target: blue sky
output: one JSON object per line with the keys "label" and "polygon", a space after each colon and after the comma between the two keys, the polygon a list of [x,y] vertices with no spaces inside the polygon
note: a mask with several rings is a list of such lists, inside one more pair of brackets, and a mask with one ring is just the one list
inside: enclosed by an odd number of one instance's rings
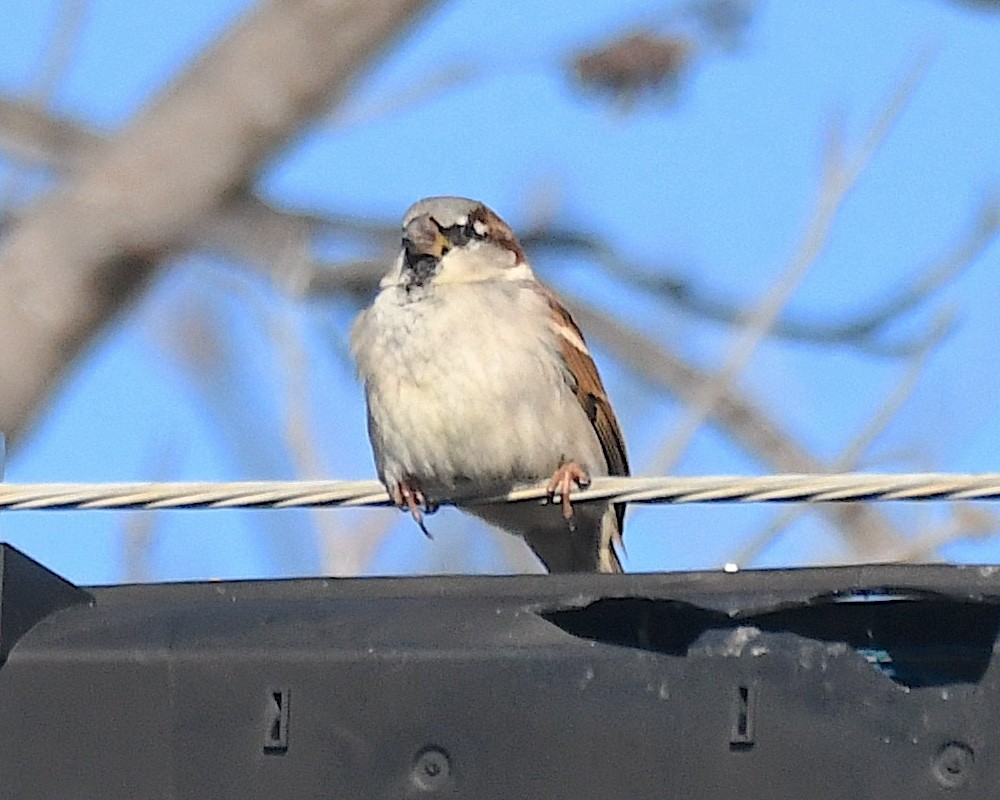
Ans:
{"label": "blue sky", "polygon": [[[311,210],[395,219],[419,196],[455,193],[484,199],[517,228],[547,210],[563,225],[594,232],[649,266],[668,265],[708,292],[749,309],[761,298],[795,250],[813,206],[830,122],[839,119],[848,151],[862,140],[887,98],[923,53],[931,53],[929,67],[906,110],[841,210],[823,252],[788,305],[789,314],[832,321],[869,308],[955,244],[985,198],[1000,194],[1000,14],[945,0],[758,2],[741,49],[705,52],[684,78],[674,99],[652,98],[626,110],[577,90],[562,68],[569,55],[654,18],[671,4],[621,1],[614,3],[507,3],[502,16],[481,0],[441,4],[367,75],[343,113],[321,120],[264,168],[257,189],[277,203]],[[171,264],[154,286],[88,353],[56,396],[35,433],[7,464],[7,481],[244,479],[289,478],[301,474],[284,432],[291,401],[309,424],[320,477],[371,477],[362,398],[343,349],[354,308],[344,301],[293,301],[240,269],[196,255]],[[434,543],[390,513],[329,512],[322,518],[338,532],[321,541],[309,512],[7,513],[0,515],[0,536],[80,582],[314,574],[365,531],[395,524],[365,562],[364,572],[500,568],[500,547],[457,514],[445,511],[434,518]],[[998,329],[1000,245],[994,242],[956,281],[893,327],[900,336],[920,332],[944,309],[955,315],[955,330],[934,353],[912,397],[861,464],[867,469],[1000,471]],[[120,126],[245,9],[246,2],[123,3],[92,0],[52,104],[54,109],[109,132]],[[739,385],[821,458],[835,458],[899,379],[907,364],[836,347],[769,341],[757,351]],[[781,511],[775,508],[695,506],[633,510],[626,538],[631,569],[716,568]],[[611,309],[705,368],[718,367],[735,331],[622,287],[583,263],[546,258],[535,269],[560,290]],[[62,3],[16,0],[0,6],[0,91],[22,96],[34,86]],[[595,346],[639,472],[685,410],[613,362]],[[808,514],[761,555],[760,566],[828,562],[845,557],[840,541],[820,518]],[[768,470],[716,431],[702,430],[676,469],[685,474],[762,473]],[[962,561],[1000,561],[1000,544],[992,539],[951,545],[939,555]],[[888,512],[908,535],[926,530],[945,510],[907,507]],[[442,69],[469,67],[478,77],[425,97],[421,92]],[[138,574],[124,545],[128,527],[148,544]]]}

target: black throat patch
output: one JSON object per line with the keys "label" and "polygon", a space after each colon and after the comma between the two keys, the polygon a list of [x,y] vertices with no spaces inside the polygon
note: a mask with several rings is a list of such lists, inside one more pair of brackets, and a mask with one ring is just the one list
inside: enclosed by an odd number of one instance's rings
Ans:
{"label": "black throat patch", "polygon": [[406,287],[408,291],[413,287],[421,288],[435,275],[440,261],[432,255],[426,254],[414,254],[407,248],[405,256],[405,265]]}

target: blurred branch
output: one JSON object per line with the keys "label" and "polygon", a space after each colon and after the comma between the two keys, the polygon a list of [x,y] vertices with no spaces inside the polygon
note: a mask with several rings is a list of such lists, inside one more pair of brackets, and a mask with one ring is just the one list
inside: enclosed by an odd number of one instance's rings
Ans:
{"label": "blurred branch", "polygon": [[[159,524],[163,522],[163,517],[151,511],[142,511],[126,517],[122,525],[122,578],[125,583],[139,583],[146,582],[156,579],[151,554],[156,542]],[[164,480],[175,469],[176,449],[168,444],[154,450],[147,472],[157,480]]]}
{"label": "blurred branch", "polygon": [[[194,284],[188,290],[171,293],[158,313],[151,313],[142,329],[152,359],[182,376],[185,394],[212,419],[212,437],[217,438],[232,457],[230,469],[247,476],[278,476],[294,474],[281,432],[276,426],[261,425],[260,409],[247,398],[252,393],[262,391],[260,373],[266,370],[257,364],[248,364],[245,358],[245,341],[232,336],[230,330],[220,322],[220,312],[237,290],[250,295],[246,282],[236,280],[232,271],[216,268],[180,277]],[[315,534],[306,521],[308,510],[257,517],[253,525],[260,534],[259,545],[275,575],[301,575],[316,571],[318,560]]]}
{"label": "blurred branch", "polygon": [[595,49],[578,53],[570,60],[570,72],[581,88],[608,94],[628,107],[641,95],[674,89],[682,74],[688,67],[696,48],[695,42],[686,36],[677,34],[662,35],[646,30],[638,30],[618,36]]}
{"label": "blurred branch", "polygon": [[823,176],[814,208],[799,246],[793,257],[749,316],[744,327],[731,343],[722,365],[711,380],[701,385],[684,418],[658,449],[650,470],[655,474],[666,473],[680,460],[719,398],[728,391],[737,377],[745,368],[760,344],[774,326],[782,310],[826,246],[834,223],[847,196],[865,170],[912,96],[930,61],[925,55],[903,80],[873,124],[859,149],[846,160],[839,142],[840,130],[833,128],[824,164]]}
{"label": "blurred branch", "polygon": [[611,97],[620,107],[629,108],[641,97],[674,96],[681,82],[692,69],[697,59],[712,50],[734,51],[744,43],[756,6],[754,0],[690,0],[686,2],[668,4],[647,18],[634,21],[628,30],[613,34],[599,45],[581,49],[567,60],[567,69],[572,79],[582,90]]}
{"label": "blurred branch", "polygon": [[[702,387],[713,379],[712,375],[684,362],[666,348],[653,342],[645,335],[603,311],[588,305],[574,302],[572,308],[576,320],[589,335],[598,340],[628,368],[652,384],[667,390],[687,405],[703,392]],[[775,472],[822,472],[823,465],[795,443],[777,422],[730,387],[719,394],[707,421],[719,427],[740,447]],[[823,506],[821,510],[834,524],[854,552],[864,559],[875,558],[896,546],[902,539],[887,519],[873,509],[857,503],[833,506]]]}
{"label": "blurred branch", "polygon": [[54,15],[55,20],[50,41],[34,79],[30,94],[33,100],[40,105],[47,103],[56,92],[76,53],[76,48],[90,3],[89,0],[60,0]]}
{"label": "blurred branch", "polygon": [[[326,474],[318,448],[310,411],[307,354],[301,338],[287,319],[277,319],[265,309],[257,307],[258,311],[277,351],[281,353],[281,390],[284,402],[284,438],[295,465],[295,474],[304,479],[320,479]],[[349,528],[330,509],[312,508],[309,512],[316,532],[321,574],[347,576],[363,574],[376,550],[397,520],[397,515],[373,511],[363,524]]]}
{"label": "blurred branch", "polygon": [[[486,79],[488,72],[483,66],[467,62],[456,61],[422,75],[418,80],[399,89],[389,91],[368,101],[349,107],[337,109],[331,120],[336,127],[344,128],[373,123],[405,112],[418,107],[449,91]],[[526,65],[518,63],[518,67],[523,69]]]}
{"label": "blurred branch", "polygon": [[14,158],[60,171],[74,171],[86,157],[91,156],[107,141],[100,133],[78,122],[57,116],[34,103],[0,95],[0,148]]}
{"label": "blurred branch", "polygon": [[[396,244],[400,236],[398,224],[345,215],[322,214],[279,209],[250,193],[235,189],[214,212],[194,222],[181,235],[179,246],[204,248],[230,258],[235,257],[252,265],[292,293],[307,295],[316,292],[341,291],[358,297],[371,293],[370,262],[359,262],[360,272],[345,263],[334,270],[316,270],[312,242],[317,233],[345,234],[364,240],[378,248]],[[31,103],[0,95],[0,148],[15,158],[59,172],[75,172],[111,141],[99,132],[80,123],[53,114]],[[16,216],[8,211],[8,219]]]}
{"label": "blurred branch", "polygon": [[[315,270],[312,242],[316,234],[349,235],[363,240],[378,250],[395,246],[399,237],[398,223],[346,215],[320,214],[275,207],[252,194],[234,191],[217,211],[200,220],[186,232],[191,244],[247,260],[293,293],[314,294],[342,292],[363,298],[372,291],[369,276],[375,264],[367,260],[338,264],[336,269]],[[900,357],[922,350],[926,342],[920,338],[888,341],[879,338],[886,327],[933,295],[978,256],[1000,233],[1000,201],[991,197],[981,205],[971,225],[952,248],[899,290],[867,311],[839,321],[812,321],[783,314],[768,333],[775,338],[850,346],[872,355]],[[703,289],[660,264],[643,265],[625,258],[600,237],[582,232],[545,226],[527,230],[520,240],[529,252],[539,254],[577,255],[586,258],[607,274],[700,317],[726,324],[745,326],[748,318],[741,304],[721,300],[718,292]],[[0,96],[0,148],[16,158],[60,171],[74,171],[108,141],[95,130],[49,113],[32,104]]]}
{"label": "blurred branch", "polygon": [[[894,357],[908,356],[923,349],[927,342],[921,338],[888,341],[878,338],[888,326],[932,296],[971,263],[995,240],[1000,229],[1000,202],[990,197],[980,205],[968,228],[955,245],[897,292],[881,300],[868,310],[838,321],[815,321],[784,314],[776,320],[768,335],[774,338],[830,345],[844,345],[872,355]],[[740,326],[747,325],[748,317],[741,304],[721,300],[718,292],[704,290],[661,265],[643,265],[626,259],[599,237],[569,230],[545,227],[529,230],[520,240],[528,251],[582,255],[607,274],[647,293],[673,303],[683,310],[709,320]]]}
{"label": "blurred branch", "polygon": [[269,0],[253,8],[170,85],[80,171],[17,222],[8,234],[0,258],[0,363],[0,429],[16,444],[76,356],[152,275],[161,260],[197,221],[210,215],[234,189],[247,184],[263,160],[331,102],[342,99],[357,74],[429,4],[429,0]]}
{"label": "blurred branch", "polygon": [[[859,463],[874,442],[895,418],[916,389],[931,354],[943,339],[951,323],[951,314],[939,317],[931,332],[931,338],[923,349],[913,356],[904,373],[874,414],[836,459],[827,465],[825,471],[830,473],[849,472],[858,469]],[[742,567],[751,566],[769,546],[795,521],[811,509],[799,506],[782,511],[773,522],[747,543],[734,557],[733,562]]]}
{"label": "blurred branch", "polygon": [[[570,80],[579,87],[591,93],[611,97],[621,107],[628,109],[641,97],[673,96],[681,81],[691,70],[697,58],[714,49],[733,51],[742,45],[756,5],[753,0],[691,0],[664,6],[655,13],[633,22],[626,31],[614,33],[598,45],[580,47],[558,59]],[[484,58],[481,52],[466,60],[457,60],[418,75],[400,88],[393,89],[356,107],[339,109],[334,121],[340,127],[369,123],[410,110],[449,91],[518,71],[545,69],[552,66],[552,57],[506,52],[500,57]]]}
{"label": "blurred branch", "polygon": [[[29,95],[33,104],[40,108],[48,106],[68,68],[75,51],[88,4],[88,0],[62,0],[56,13],[52,36],[30,90]],[[25,176],[23,171],[15,168],[8,175],[0,191],[0,208],[6,209],[12,206],[19,192]]]}
{"label": "blurred branch", "polygon": [[896,562],[925,562],[932,559],[942,547],[962,541],[983,540],[996,535],[1000,529],[1000,524],[994,512],[980,506],[965,503],[950,505],[951,514],[949,519],[908,542],[898,551],[890,556],[888,560]]}
{"label": "blurred branch", "polygon": [[143,511],[127,517],[123,523],[123,535],[121,579],[123,583],[143,583],[153,579],[154,571],[151,564],[151,553],[156,536],[157,523],[163,518],[150,511]]}
{"label": "blurred branch", "polygon": [[[388,259],[384,258],[338,262],[335,266],[318,266],[310,244],[318,232],[361,237],[378,250],[395,252],[400,234],[398,223],[343,215],[321,214],[278,208],[253,195],[238,195],[202,225],[194,240],[223,253],[237,253],[290,291],[307,296],[343,293],[362,299],[371,295]],[[788,317],[778,320],[767,335],[783,339],[850,346],[874,356],[908,357],[922,352],[939,337],[936,331],[892,342],[877,339],[884,329],[946,286],[996,239],[1000,229],[1000,202],[992,197],[983,202],[971,224],[954,246],[900,290],[861,315],[838,322],[814,322]],[[749,318],[740,305],[720,301],[714,293],[701,291],[688,281],[664,275],[658,269],[629,262],[598,236],[570,230],[545,227],[528,230],[519,240],[530,253],[582,254],[611,276],[672,301],[682,309],[711,320],[744,326]],[[0,137],[4,128],[0,115]]]}
{"label": "blurred branch", "polygon": [[1000,11],[1000,0],[953,0],[953,2],[973,8],[980,11]]}

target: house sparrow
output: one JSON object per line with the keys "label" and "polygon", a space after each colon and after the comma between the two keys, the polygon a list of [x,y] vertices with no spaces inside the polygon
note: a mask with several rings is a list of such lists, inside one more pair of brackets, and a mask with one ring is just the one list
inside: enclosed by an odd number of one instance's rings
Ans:
{"label": "house sparrow", "polygon": [[482,202],[456,197],[435,197],[416,202],[404,215],[402,248],[371,306],[361,313],[352,331],[352,351],[366,391],[369,435],[379,476],[396,505],[409,510],[423,529],[422,511],[432,511],[438,498],[472,495],[491,496],[506,493],[515,485],[547,479],[550,499],[559,494],[561,505],[499,504],[469,506],[463,509],[502,529],[522,536],[550,572],[622,572],[614,544],[621,544],[624,504],[569,503],[569,491],[596,476],[629,474],[622,433],[582,334],[556,295],[537,280],[511,228]]}

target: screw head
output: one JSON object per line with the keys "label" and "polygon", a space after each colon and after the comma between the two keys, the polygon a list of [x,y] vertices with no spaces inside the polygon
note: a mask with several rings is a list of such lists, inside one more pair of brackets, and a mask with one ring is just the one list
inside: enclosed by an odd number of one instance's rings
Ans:
{"label": "screw head", "polygon": [[449,783],[451,771],[450,760],[447,754],[440,748],[431,746],[424,749],[417,754],[411,772],[411,781],[416,788],[426,792],[438,791]]}
{"label": "screw head", "polygon": [[932,759],[931,770],[934,779],[944,788],[957,788],[963,786],[969,779],[973,770],[975,757],[974,752],[968,744],[958,741],[944,743]]}

